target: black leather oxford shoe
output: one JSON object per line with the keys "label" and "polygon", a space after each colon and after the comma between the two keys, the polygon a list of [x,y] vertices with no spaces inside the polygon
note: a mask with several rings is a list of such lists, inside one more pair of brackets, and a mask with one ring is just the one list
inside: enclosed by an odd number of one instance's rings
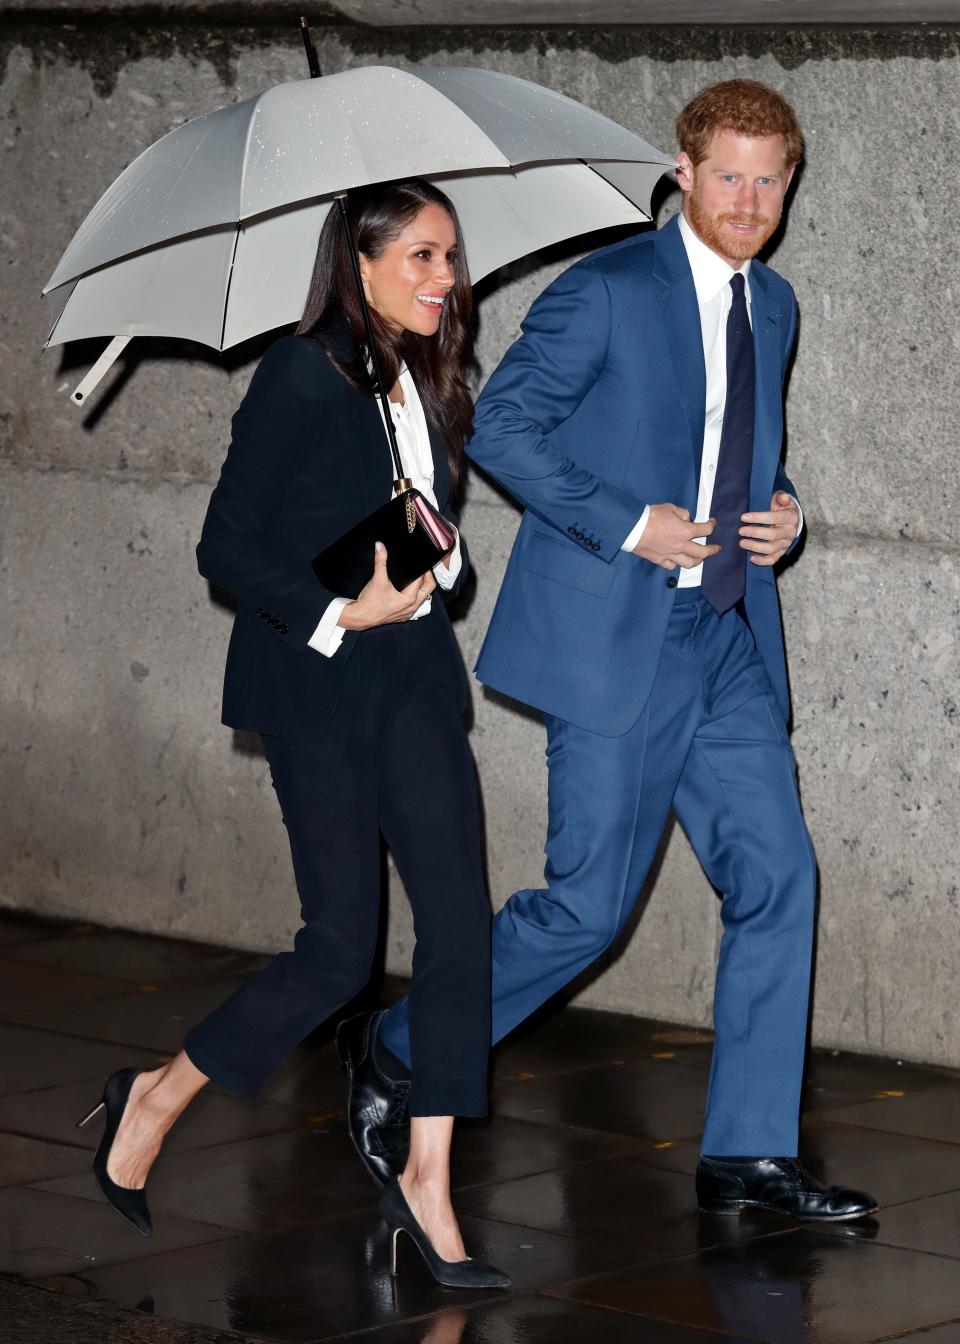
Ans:
{"label": "black leather oxford shoe", "polygon": [[377,1066],[374,1053],[374,1042],[382,1011],[360,1014],[341,1023],[337,1029],[336,1040],[339,1057],[348,1078],[348,1128],[354,1146],[363,1164],[378,1185],[383,1187],[403,1172],[409,1151],[409,1082],[389,1079]]}
{"label": "black leather oxford shoe", "polygon": [[715,1214],[737,1214],[744,1208],[762,1208],[802,1220],[841,1221],[863,1217],[878,1210],[877,1200],[862,1191],[838,1186],[825,1187],[809,1174],[795,1158],[730,1158],[704,1155],[699,1162],[696,1175],[697,1203],[703,1212]]}

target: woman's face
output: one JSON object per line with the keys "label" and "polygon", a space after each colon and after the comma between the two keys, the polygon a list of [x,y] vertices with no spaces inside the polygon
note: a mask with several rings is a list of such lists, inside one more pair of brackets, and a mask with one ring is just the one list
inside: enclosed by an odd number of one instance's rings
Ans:
{"label": "woman's face", "polygon": [[383,320],[396,330],[408,330],[426,336],[434,335],[438,329],[446,298],[455,281],[453,264],[456,253],[456,236],[452,219],[446,209],[436,204],[426,204],[397,237],[387,244],[379,258],[375,259],[360,253],[360,266],[367,300]]}

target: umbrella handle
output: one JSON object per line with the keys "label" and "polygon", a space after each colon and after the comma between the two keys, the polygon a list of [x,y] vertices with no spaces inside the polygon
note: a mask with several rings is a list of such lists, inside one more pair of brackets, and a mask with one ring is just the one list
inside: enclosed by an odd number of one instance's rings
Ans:
{"label": "umbrella handle", "polygon": [[382,405],[384,422],[395,469],[394,487],[397,494],[401,492],[404,475],[392,417],[374,336],[372,322],[362,280],[357,252],[349,226],[345,193],[336,197],[337,204],[346,238],[359,299],[363,313],[368,345],[378,389],[378,395]]}
{"label": "umbrella handle", "polygon": [[99,358],[72,393],[71,400],[75,405],[81,405],[94,390],[123,351],[132,337],[128,336],[117,336],[112,339]]}

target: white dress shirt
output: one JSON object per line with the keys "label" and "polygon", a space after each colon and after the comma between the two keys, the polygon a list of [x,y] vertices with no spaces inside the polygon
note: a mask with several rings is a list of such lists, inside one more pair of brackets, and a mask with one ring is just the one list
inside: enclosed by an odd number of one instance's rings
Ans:
{"label": "white dress shirt", "polygon": [[[706,379],[705,415],[700,474],[695,521],[709,520],[720,446],[726,395],[726,325],[732,301],[731,279],[736,272],[728,263],[701,240],[681,213],[679,227],[692,273],[699,311]],[[677,586],[683,588],[700,586],[703,568],[702,564],[692,568],[681,569]],[[649,505],[621,548],[632,552],[641,538],[649,517]],[[744,277],[747,312],[752,327],[751,297],[748,279],[751,262],[747,259],[739,270]],[[706,545],[708,538],[696,538],[697,544]],[[797,535],[802,530],[803,520],[801,511]]]}
{"label": "white dress shirt", "polygon": [[[401,462],[413,486],[436,508],[437,500],[434,491],[434,465],[426,418],[415,383],[407,368],[402,365],[398,380],[404,403],[389,402],[393,418]],[[339,649],[345,630],[337,624],[341,612],[351,599],[337,597],[329,604],[308,643],[311,648],[329,658]],[[433,573],[440,588],[451,589],[463,568],[458,534],[455,546],[449,557],[449,568],[441,561],[434,566]],[[432,608],[429,596],[417,609],[410,619],[415,620],[428,614]],[[383,406],[377,397],[377,405],[383,420]],[[385,442],[384,452],[390,451]]]}

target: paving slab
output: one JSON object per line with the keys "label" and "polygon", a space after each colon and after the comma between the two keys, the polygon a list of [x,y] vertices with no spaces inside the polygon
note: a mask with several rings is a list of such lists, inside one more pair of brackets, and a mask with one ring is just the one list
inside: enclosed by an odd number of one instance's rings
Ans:
{"label": "paving slab", "polygon": [[21,1187],[0,1190],[0,1272],[25,1276],[69,1274],[128,1261],[134,1261],[235,1236],[234,1230],[207,1223],[168,1216],[150,1237],[144,1237],[101,1199],[95,1202]]}
{"label": "paving slab", "polygon": [[650,1268],[639,1268],[598,1277],[587,1283],[558,1290],[560,1297],[705,1329],[715,1329],[774,1344],[871,1344],[922,1326],[943,1325],[960,1317],[960,1280],[955,1261],[801,1228],[794,1232],[729,1247]]}

